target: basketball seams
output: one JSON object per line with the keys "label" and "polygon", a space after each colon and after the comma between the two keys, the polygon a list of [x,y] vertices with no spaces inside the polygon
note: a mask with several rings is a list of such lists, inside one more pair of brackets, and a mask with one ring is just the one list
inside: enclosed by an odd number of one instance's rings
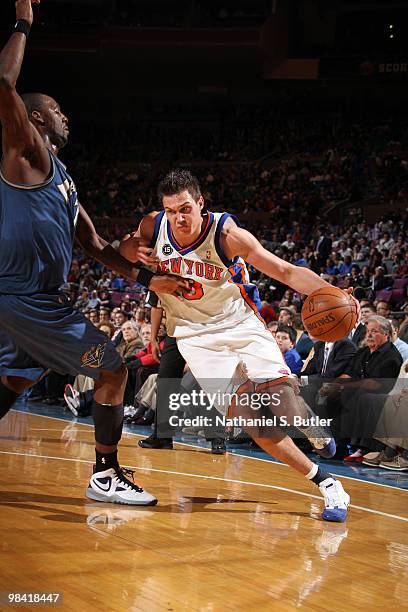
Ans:
{"label": "basketball seams", "polygon": [[308,315],[308,316],[303,318],[303,321],[306,321],[312,317],[318,316],[322,316],[324,314],[340,308],[348,308],[351,313],[352,311],[352,305],[350,304],[342,304],[342,305],[331,307],[326,310],[318,310],[318,311]]}
{"label": "basketball seams", "polygon": [[[346,337],[353,328],[357,320],[357,307],[350,295],[345,293],[339,288],[331,287],[316,291],[309,295],[303,306],[301,315],[304,325],[309,334],[317,339],[325,341],[334,341]],[[309,301],[314,300],[314,313],[308,312],[309,305]],[[340,309],[346,310],[343,312],[336,312]],[[311,329],[315,324],[317,329]],[[349,320],[347,322],[347,316],[349,316]],[[328,327],[331,323],[333,327]],[[336,319],[333,321],[328,319]]]}
{"label": "basketball seams", "polygon": [[[312,335],[315,338],[319,338],[319,339],[323,336],[327,334],[331,334],[344,320],[349,314],[351,317],[350,322],[348,327],[348,331],[344,333],[345,334],[340,337],[343,338],[348,335],[353,327],[351,324],[353,321],[352,312],[350,311],[344,314],[344,315],[332,328],[328,329],[324,329],[320,335],[313,332]],[[327,340],[329,342],[333,340]]]}

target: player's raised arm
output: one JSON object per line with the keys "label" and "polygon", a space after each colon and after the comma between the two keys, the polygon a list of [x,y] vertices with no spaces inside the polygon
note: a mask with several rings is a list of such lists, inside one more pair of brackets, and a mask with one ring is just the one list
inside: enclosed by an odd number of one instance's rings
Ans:
{"label": "player's raised arm", "polygon": [[258,270],[264,273],[270,277],[276,279],[289,286],[299,293],[308,294],[329,284],[312,271],[303,267],[298,267],[283,260],[273,254],[264,248],[256,238],[249,231],[227,224],[222,233],[221,242],[226,255],[230,259],[239,256]]}
{"label": "player's raised arm", "polygon": [[144,268],[138,268],[131,262],[126,259],[98,234],[91,219],[82,206],[80,204],[79,211],[76,238],[79,243],[86,252],[100,262],[124,276],[134,281],[139,282],[153,291],[178,295],[181,295],[183,290],[189,289],[189,285],[188,281],[172,275],[157,275]]}
{"label": "player's raised arm", "polygon": [[[0,119],[2,126],[2,147],[3,151],[2,170],[6,178],[13,182],[30,182],[31,180],[40,182],[46,178],[50,169],[50,160],[45,146],[37,131],[30,121],[23,101],[16,91],[16,84],[21,70],[27,39],[33,19],[32,3],[39,4],[40,0],[16,0],[16,22],[14,31],[0,54]],[[37,172],[34,177],[27,176],[21,166],[28,166],[27,170],[34,166]]]}

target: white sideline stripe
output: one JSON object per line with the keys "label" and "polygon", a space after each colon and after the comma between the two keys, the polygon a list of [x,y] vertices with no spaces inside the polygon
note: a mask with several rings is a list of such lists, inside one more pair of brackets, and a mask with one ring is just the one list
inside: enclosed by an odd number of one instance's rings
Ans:
{"label": "white sideline stripe", "polygon": [[[357,477],[348,476],[343,474],[338,474],[332,471],[329,472],[338,478],[351,480],[363,484],[376,486],[404,492],[407,493],[408,489],[404,489],[394,486],[367,480],[363,480]],[[67,423],[73,423],[75,424],[93,428],[93,425],[86,423],[81,423],[77,421],[68,421],[65,419],[43,415],[31,412],[26,412],[13,409],[10,411],[18,412],[22,414],[27,414],[33,416],[38,416],[44,418],[58,420]],[[289,466],[276,460],[277,461],[269,461],[271,460],[230,452],[232,451],[227,451],[228,455],[242,457],[247,459],[259,461],[274,465],[279,465],[287,468]],[[205,450],[209,450],[194,444],[183,442],[174,442],[174,444]],[[144,439],[147,437],[136,433],[125,431],[123,435],[135,436]]]}
{"label": "white sideline stripe", "polygon": [[[311,497],[323,501],[321,496],[316,495],[295,490],[275,485],[265,484],[247,481],[204,475],[173,471],[154,468],[147,468],[143,466],[133,466],[127,465],[126,467],[137,470],[151,472],[156,472],[160,473],[206,479],[231,483],[252,486],[256,486],[292,493],[306,497]],[[32,458],[36,458],[67,461],[70,462],[77,462],[89,464],[94,464],[94,461],[72,458],[40,455],[29,453],[23,453],[7,451],[0,451],[0,454],[23,456]],[[360,506],[350,505],[349,507],[386,517],[408,522],[407,518]]]}

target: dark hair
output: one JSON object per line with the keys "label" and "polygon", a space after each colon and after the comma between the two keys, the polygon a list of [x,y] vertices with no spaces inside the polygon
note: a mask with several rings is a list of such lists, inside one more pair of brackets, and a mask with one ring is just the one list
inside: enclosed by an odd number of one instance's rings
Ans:
{"label": "dark hair", "polygon": [[297,335],[296,330],[292,327],[291,327],[284,325],[278,325],[278,329],[277,327],[276,333],[280,333],[279,332],[288,334],[291,342],[294,346],[296,343]]}
{"label": "dark hair", "polygon": [[360,307],[363,308],[367,308],[371,310],[371,311],[375,313],[376,311],[376,310],[373,304],[371,303],[368,304],[364,304],[364,305]]}
{"label": "dark hair", "polygon": [[283,311],[287,312],[290,316],[290,320],[293,321],[295,316],[295,314],[291,308],[285,307],[280,307],[279,310],[279,314],[282,310]]}
{"label": "dark hair", "polygon": [[28,93],[21,96],[27,112],[29,119],[34,111],[41,111],[43,108],[46,96],[40,93]]}
{"label": "dark hair", "polygon": [[196,202],[200,198],[201,194],[200,186],[198,180],[190,171],[181,169],[175,169],[169,173],[160,181],[157,192],[159,200],[161,203],[164,196],[170,196],[175,195],[187,190]]}

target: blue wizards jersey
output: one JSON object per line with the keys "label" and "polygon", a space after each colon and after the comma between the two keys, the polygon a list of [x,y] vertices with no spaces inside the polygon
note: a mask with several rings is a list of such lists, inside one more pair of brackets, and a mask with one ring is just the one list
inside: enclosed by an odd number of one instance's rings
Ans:
{"label": "blue wizards jersey", "polygon": [[0,294],[28,295],[36,293],[53,291],[66,281],[71,263],[75,227],[79,210],[75,185],[66,170],[65,166],[50,151],[51,171],[49,179],[39,186],[28,186],[11,184],[0,174]]}

